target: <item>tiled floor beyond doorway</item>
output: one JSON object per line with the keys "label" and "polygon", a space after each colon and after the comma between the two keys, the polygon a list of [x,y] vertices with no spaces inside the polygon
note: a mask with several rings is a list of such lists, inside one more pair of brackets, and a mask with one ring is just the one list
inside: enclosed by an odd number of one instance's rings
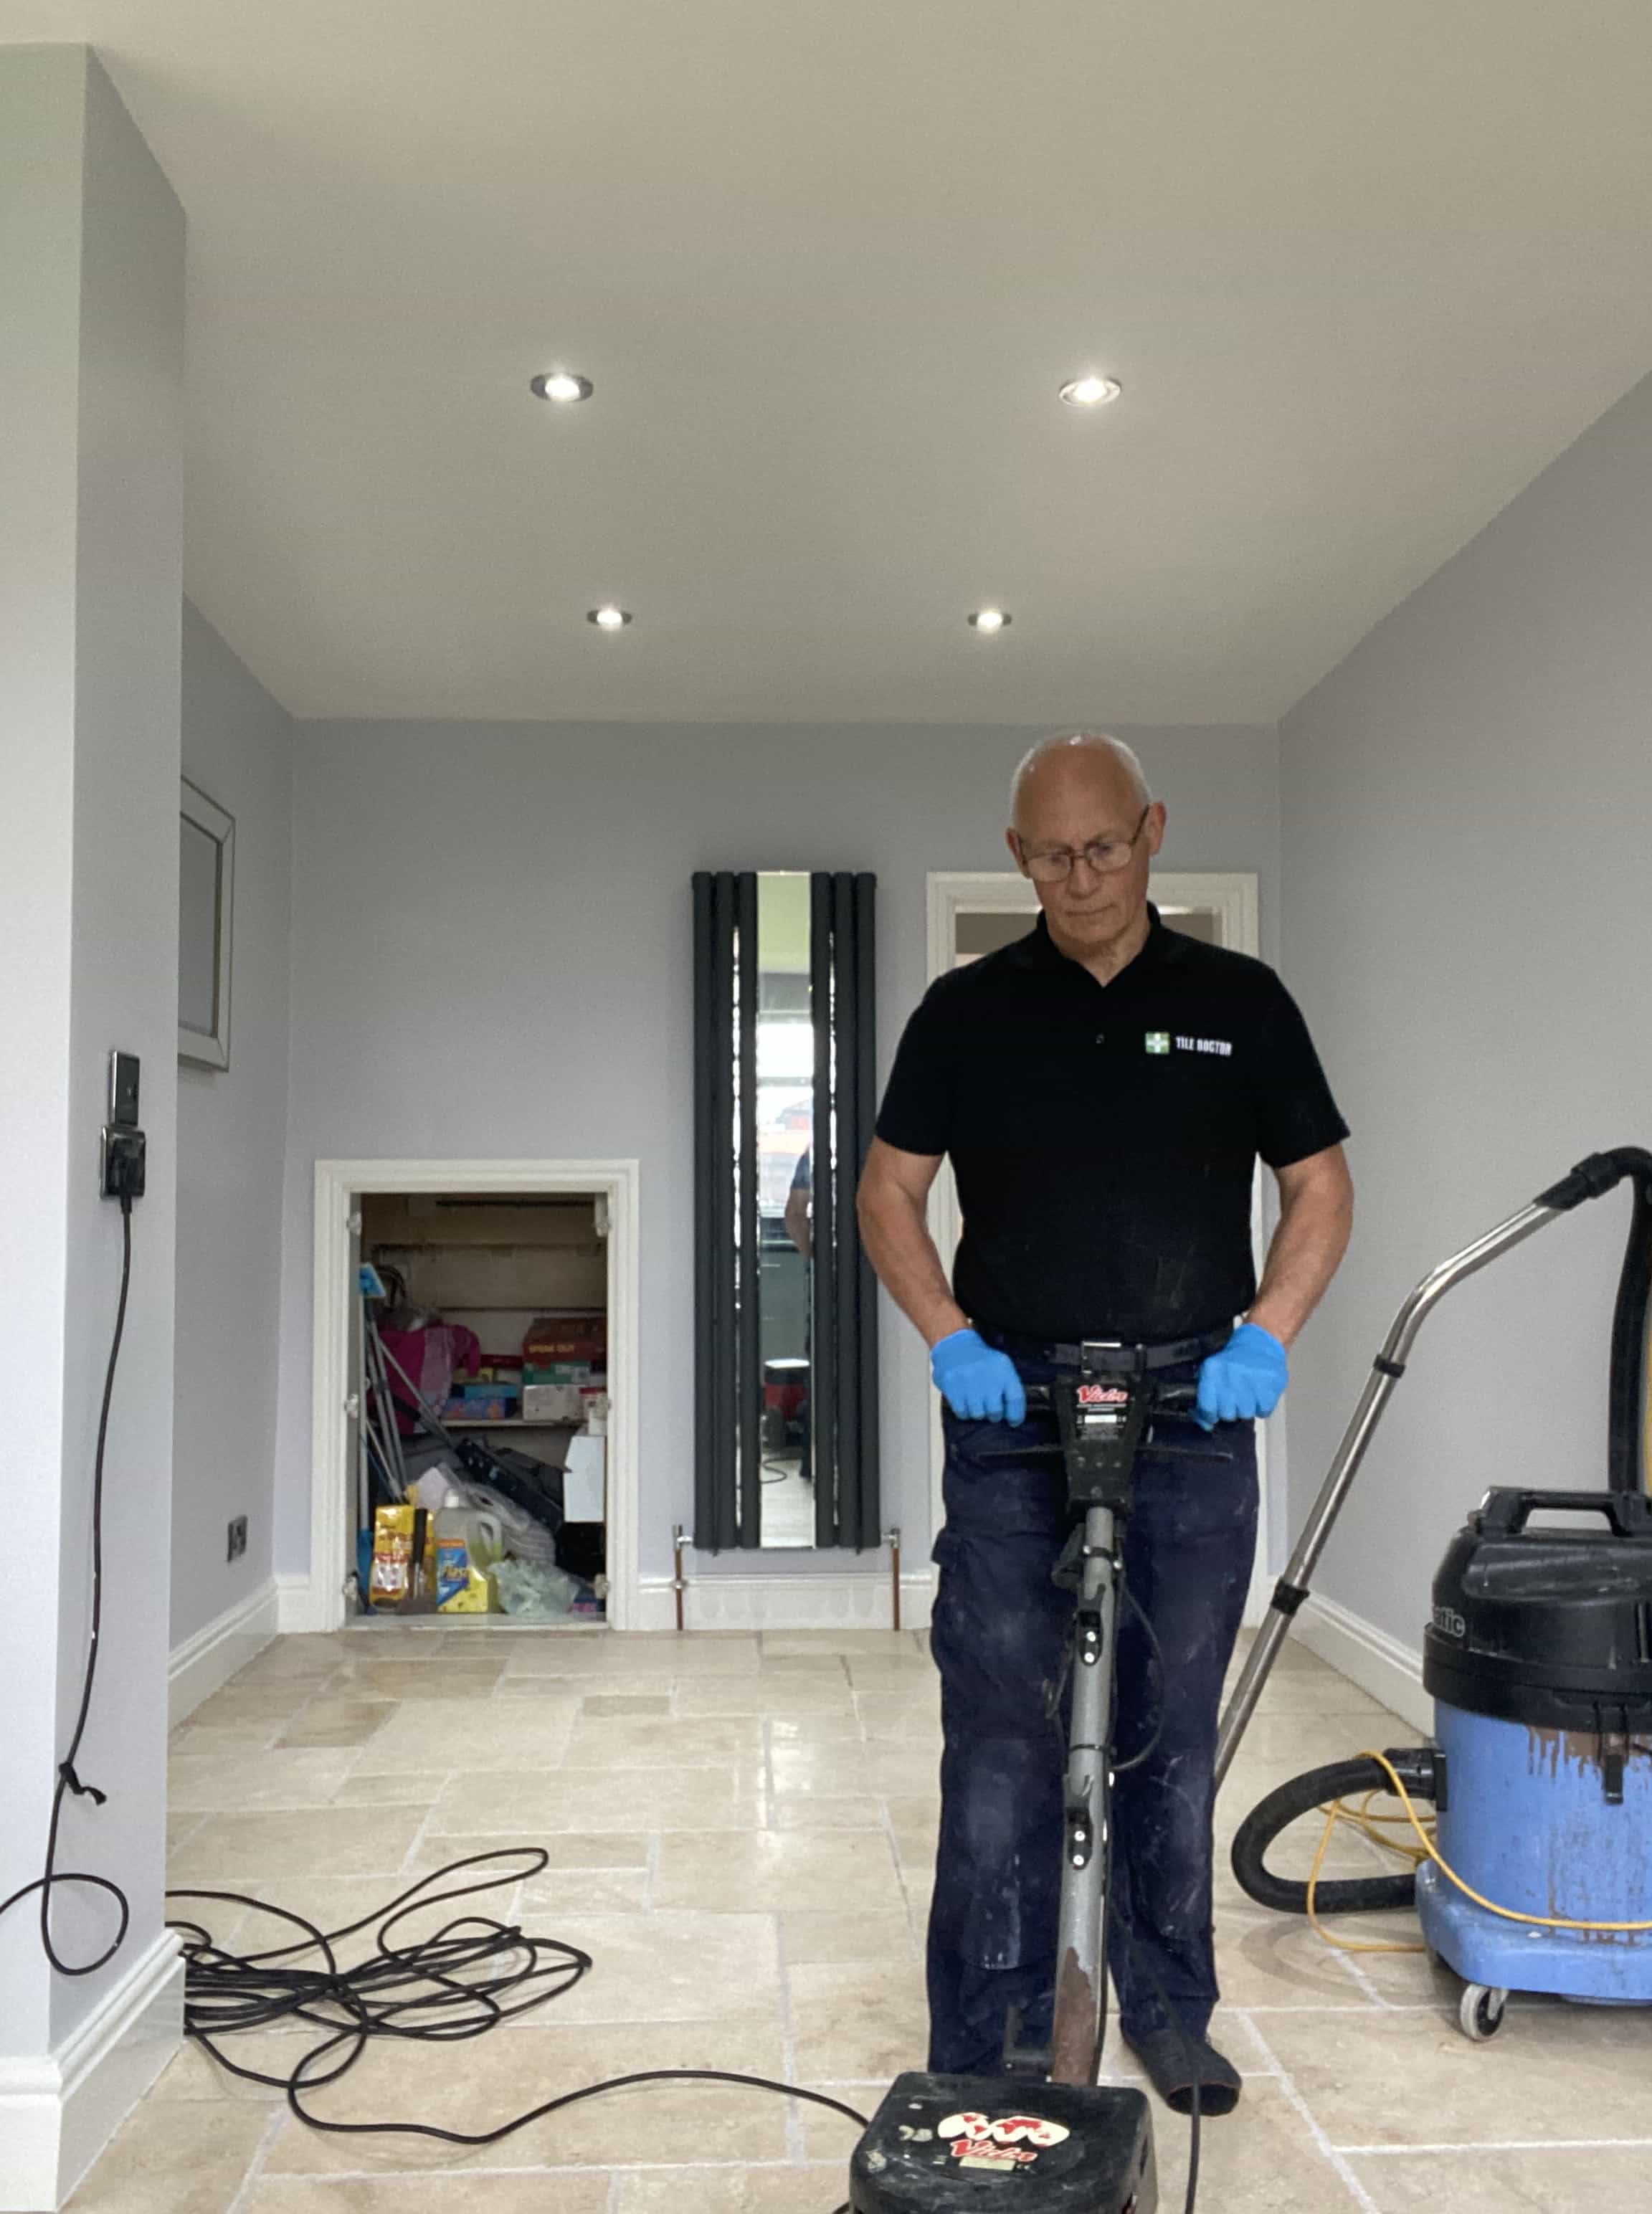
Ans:
{"label": "tiled floor beyond doorway", "polygon": [[[541,2014],[460,2046],[378,2046],[316,2106],[340,2119],[397,2116],[477,2130],[594,2077],[651,2067],[707,2065],[800,2081],[869,2108],[892,2073],[923,2060],[921,1941],[936,1807],[935,1685],[921,1636],[870,1632],[642,1637],[406,1625],[278,1642],[192,1717],[173,1744],[172,1881],[254,1892],[339,1928],[462,1851],[539,1843],[553,1863],[505,1911],[594,1955],[595,1972]],[[1416,1955],[1332,1954],[1302,1925],[1252,1908],[1219,1868],[1224,2043],[1248,2078],[1238,2116],[1208,2128],[1201,2205],[1208,2213],[1626,2209],[1652,2204],[1652,2015],[1527,2004],[1490,2045],[1471,2046],[1455,2027],[1456,1985]],[[670,2086],[613,2094],[468,2157],[428,2140],[329,2137],[307,2131],[271,2094],[236,2083],[187,2050],[133,2115],[72,2203],[76,2214],[831,2214],[842,2200],[852,2126],[819,2110],[721,2086]],[[1224,1837],[1267,1785],[1318,1761],[1415,1734],[1319,1662],[1288,1650],[1220,1810]],[[1163,2214],[1180,2214],[1186,2125],[1159,2112]],[[278,1942],[272,1926],[222,1923],[219,1937],[246,1948]],[[1391,1917],[1361,1934],[1405,1936]]]}

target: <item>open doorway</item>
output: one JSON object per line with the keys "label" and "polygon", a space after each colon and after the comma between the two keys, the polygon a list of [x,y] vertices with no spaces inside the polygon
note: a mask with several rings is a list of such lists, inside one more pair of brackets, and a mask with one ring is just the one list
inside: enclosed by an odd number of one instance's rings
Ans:
{"label": "open doorway", "polygon": [[[1025,934],[1038,910],[1033,885],[1017,872],[933,872],[928,878],[927,976],[930,982]],[[1257,880],[1253,873],[1153,872],[1150,895],[1167,923],[1206,942],[1255,956],[1259,952]],[[1245,1619],[1258,1623],[1265,1612],[1273,1581],[1275,1551],[1285,1526],[1283,1454],[1276,1442],[1270,1453],[1270,1423],[1257,1428],[1257,1461],[1261,1501],[1257,1556]],[[950,1270],[962,1230],[955,1182],[945,1162],[930,1193],[930,1227],[944,1264]],[[932,1529],[938,1531],[944,1518],[942,1490],[944,1446],[938,1397],[931,1394],[930,1452]],[[1252,1237],[1259,1267],[1269,1230],[1265,1181],[1258,1173],[1252,1199]]]}
{"label": "open doorway", "polygon": [[603,1619],[607,1593],[606,1518],[608,1206],[600,1194],[363,1193],[358,1208],[364,1287],[350,1409],[357,1481],[348,1514],[358,1550],[354,1609],[363,1618],[392,1621],[435,1612],[438,1626],[462,1628],[484,1618],[561,1625]]}
{"label": "open doorway", "polygon": [[[636,1322],[638,1295],[638,1165],[633,1161],[324,1161],[316,1163],[311,1568],[297,1628],[336,1630],[355,1612],[363,1476],[360,1265],[376,1253],[389,1275],[385,1289],[451,1334],[438,1349],[455,1373],[436,1377],[445,1430],[563,1468],[578,1516],[574,1535],[583,1581],[604,1578],[608,1626],[633,1628],[637,1619]],[[600,1345],[602,1392],[563,1372],[595,1369]],[[573,1471],[563,1449],[575,1435],[586,1440]],[[570,1340],[552,1347],[545,1333],[555,1324]],[[528,1368],[535,1369],[533,1400],[526,1399]]]}

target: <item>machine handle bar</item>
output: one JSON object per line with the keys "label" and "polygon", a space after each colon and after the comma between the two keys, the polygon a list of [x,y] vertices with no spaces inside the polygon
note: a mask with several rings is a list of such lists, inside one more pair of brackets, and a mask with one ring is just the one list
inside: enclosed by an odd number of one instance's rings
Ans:
{"label": "machine handle bar", "polygon": [[[1144,1389],[1151,1412],[1189,1413],[1196,1403],[1197,1384],[1184,1382],[1162,1387],[1153,1385],[1151,1378],[1132,1379],[1123,1375],[1117,1380],[1134,1382],[1139,1389]],[[1054,1386],[1037,1384],[1024,1386],[1028,1410],[1043,1411],[1054,1409]],[[1104,1375],[1084,1380],[1109,1381]]]}

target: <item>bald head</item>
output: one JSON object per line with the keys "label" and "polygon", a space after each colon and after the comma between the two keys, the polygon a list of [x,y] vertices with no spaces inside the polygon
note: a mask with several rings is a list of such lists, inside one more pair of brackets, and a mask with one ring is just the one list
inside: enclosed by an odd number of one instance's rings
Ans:
{"label": "bald head", "polygon": [[1163,805],[1153,800],[1140,761],[1129,745],[1105,733],[1080,732],[1049,737],[1031,749],[1018,767],[1011,791],[1012,824],[1006,834],[1011,853],[1033,884],[1053,941],[1060,951],[1084,963],[1104,982],[1140,949],[1149,928],[1147,891],[1150,864],[1160,849],[1166,816]]}
{"label": "bald head", "polygon": [[1053,736],[1039,741],[1021,758],[1011,783],[1010,825],[1025,834],[1024,818],[1029,810],[1038,810],[1042,801],[1059,795],[1062,800],[1092,796],[1099,805],[1111,801],[1128,808],[1132,819],[1150,804],[1152,797],[1139,757],[1127,743],[1102,732],[1081,732]]}

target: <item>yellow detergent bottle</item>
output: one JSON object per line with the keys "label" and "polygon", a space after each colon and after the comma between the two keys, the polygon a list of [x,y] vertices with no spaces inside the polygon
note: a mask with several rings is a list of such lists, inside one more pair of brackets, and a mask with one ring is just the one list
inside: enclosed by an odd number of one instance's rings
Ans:
{"label": "yellow detergent bottle", "polygon": [[451,1490],[436,1520],[435,1542],[437,1610],[456,1612],[493,1612],[493,1580],[487,1573],[488,1565],[500,1557],[503,1550],[502,1527],[496,1517],[467,1507],[458,1492]]}

